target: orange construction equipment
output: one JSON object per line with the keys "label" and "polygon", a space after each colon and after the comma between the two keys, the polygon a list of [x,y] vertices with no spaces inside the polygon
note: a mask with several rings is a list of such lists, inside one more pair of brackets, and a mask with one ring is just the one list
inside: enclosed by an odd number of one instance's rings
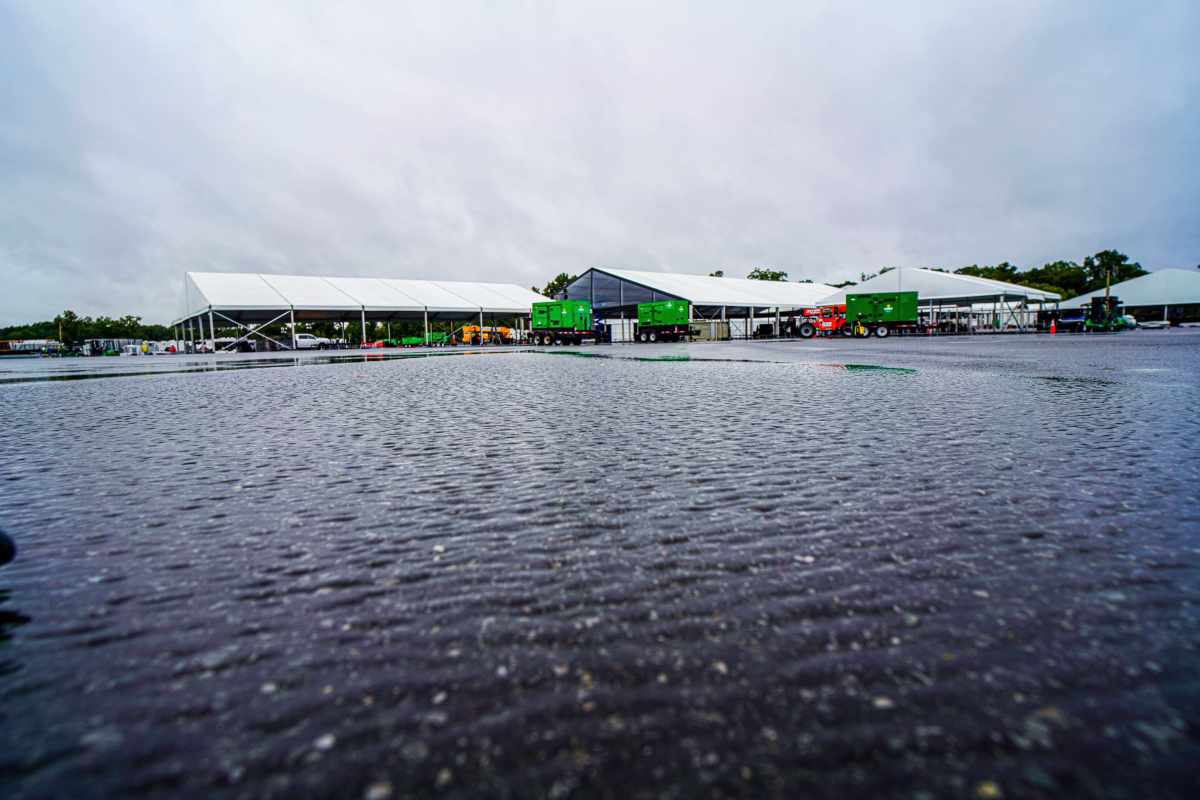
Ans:
{"label": "orange construction equipment", "polygon": [[462,327],[462,342],[475,345],[486,344],[511,344],[514,340],[514,333],[512,329],[505,326],[492,326],[466,325]]}

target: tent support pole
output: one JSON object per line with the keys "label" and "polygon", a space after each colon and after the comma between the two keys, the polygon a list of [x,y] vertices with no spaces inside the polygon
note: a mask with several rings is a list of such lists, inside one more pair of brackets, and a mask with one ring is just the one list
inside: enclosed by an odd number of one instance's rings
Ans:
{"label": "tent support pole", "polygon": [[209,327],[212,338],[212,346],[210,351],[214,354],[216,353],[216,335],[211,306],[208,313],[209,319]]}
{"label": "tent support pole", "polygon": [[428,312],[427,307],[423,310],[424,326],[425,345],[428,346],[432,345],[430,334]]}
{"label": "tent support pole", "polygon": [[360,310],[361,330],[361,344],[365,349],[366,343],[366,331],[365,308]]}
{"label": "tent support pole", "polygon": [[289,311],[289,319],[291,335],[291,349],[296,351],[296,337],[294,313],[294,309],[290,308]]}

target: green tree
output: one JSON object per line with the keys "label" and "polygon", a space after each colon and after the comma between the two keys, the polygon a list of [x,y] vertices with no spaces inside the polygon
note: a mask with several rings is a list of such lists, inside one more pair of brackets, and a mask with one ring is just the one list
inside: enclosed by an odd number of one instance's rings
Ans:
{"label": "green tree", "polygon": [[1130,262],[1129,257],[1115,250],[1105,250],[1084,258],[1083,267],[1088,279],[1088,291],[1103,288],[1106,283],[1106,277],[1110,275],[1113,284],[1148,274],[1138,262]]}
{"label": "green tree", "polygon": [[1070,261],[1058,260],[1027,271],[1019,275],[1013,282],[1039,289],[1058,293],[1065,299],[1077,296],[1086,292],[1088,284],[1086,272],[1079,264]]}
{"label": "green tree", "polygon": [[955,271],[956,274],[978,277],[988,279],[1014,283],[1018,277],[1019,269],[1006,261],[994,266],[981,266],[973,265],[961,268]]}
{"label": "green tree", "polygon": [[72,310],[65,310],[55,318],[54,322],[57,329],[57,338],[64,344],[75,344],[82,339],[83,322]]}
{"label": "green tree", "polygon": [[775,281],[787,281],[787,272],[783,271],[774,270],[767,268],[754,268],[747,276],[748,279],[756,280]]}
{"label": "green tree", "polygon": [[544,288],[540,290],[536,287],[531,287],[532,291],[537,292],[547,297],[552,297],[565,290],[566,287],[578,277],[577,275],[570,275],[566,272],[562,272],[546,284]]}

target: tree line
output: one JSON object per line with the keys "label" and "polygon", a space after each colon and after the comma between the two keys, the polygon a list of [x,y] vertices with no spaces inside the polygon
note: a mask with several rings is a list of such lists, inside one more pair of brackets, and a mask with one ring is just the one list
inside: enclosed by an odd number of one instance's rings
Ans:
{"label": "tree line", "polygon": [[174,339],[174,330],[165,325],[143,323],[141,317],[128,315],[116,319],[103,316],[95,317],[80,316],[68,309],[51,320],[0,328],[0,339],[49,339],[61,341],[65,344],[74,344],[89,339],[134,339],[158,341]]}

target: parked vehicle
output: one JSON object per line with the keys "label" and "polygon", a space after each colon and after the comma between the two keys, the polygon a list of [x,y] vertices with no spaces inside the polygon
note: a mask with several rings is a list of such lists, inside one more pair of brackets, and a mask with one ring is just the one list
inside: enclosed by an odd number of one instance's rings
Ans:
{"label": "parked vehicle", "polygon": [[1087,319],[1084,327],[1086,331],[1101,332],[1115,332],[1135,327],[1136,323],[1130,326],[1126,317],[1118,311],[1119,299],[1115,296],[1107,297],[1093,297],[1087,311]]}
{"label": "parked vehicle", "polygon": [[330,339],[316,336],[310,333],[296,333],[295,336],[296,349],[326,349],[333,345]]}
{"label": "parked vehicle", "polygon": [[845,323],[845,314],[846,306],[841,304],[802,309],[800,318],[792,320],[787,328],[789,333],[807,339],[819,334],[824,335],[830,335],[841,332]]}
{"label": "parked vehicle", "polygon": [[916,291],[847,294],[845,304],[834,304],[802,309],[799,317],[790,318],[785,332],[807,339],[819,335],[868,336],[885,337],[897,332],[919,333],[923,330],[918,320]]}
{"label": "parked vehicle", "polygon": [[573,300],[557,300],[536,303],[532,304],[531,319],[532,342],[536,344],[549,345],[578,344],[587,339],[597,340],[598,334],[593,325],[593,315],[589,301]]}
{"label": "parked vehicle", "polygon": [[1118,309],[1119,302],[1117,297],[1113,296],[1106,301],[1104,297],[1095,297],[1089,306],[1070,309],[1050,309],[1037,312],[1037,324],[1039,330],[1049,330],[1051,323],[1055,323],[1055,330],[1060,333],[1075,332],[1113,332],[1136,328],[1140,324],[1134,317],[1120,313]]}
{"label": "parked vehicle", "polygon": [[638,326],[636,340],[644,343],[662,341],[677,341],[686,340],[690,334],[690,305],[687,301],[677,300],[665,300],[638,304]]}

